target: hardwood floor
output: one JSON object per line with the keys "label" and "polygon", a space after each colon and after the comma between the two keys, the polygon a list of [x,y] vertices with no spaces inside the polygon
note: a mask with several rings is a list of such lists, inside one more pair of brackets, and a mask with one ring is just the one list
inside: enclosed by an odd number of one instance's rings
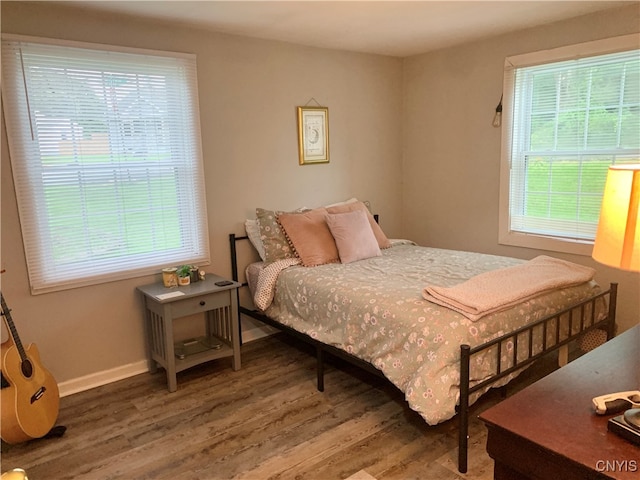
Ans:
{"label": "hardwood floor", "polygon": [[[324,394],[316,390],[315,359],[305,347],[296,346],[291,339],[277,334],[242,346],[242,369],[234,373],[228,359],[215,361],[178,374],[178,392],[168,393],[163,370],[154,375],[144,374],[67,397],[62,398],[58,423],[68,428],[63,437],[36,440],[20,445],[2,445],[2,472],[18,467],[25,469],[30,479],[263,479],[343,479],[356,474],[353,478],[398,479],[492,479],[493,462],[485,453],[486,429],[475,416],[501,399],[499,392],[489,392],[472,410],[470,429],[469,471],[465,476],[457,472],[457,420],[430,427],[419,416],[408,408],[401,393],[389,383],[336,360],[327,359]],[[509,390],[522,388],[553,368],[551,361],[521,374]]]}

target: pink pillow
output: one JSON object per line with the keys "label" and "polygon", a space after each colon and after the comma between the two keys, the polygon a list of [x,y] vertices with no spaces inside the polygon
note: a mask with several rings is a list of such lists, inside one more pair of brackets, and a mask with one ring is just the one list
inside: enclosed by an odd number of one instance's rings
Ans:
{"label": "pink pillow", "polygon": [[332,214],[328,214],[326,222],[334,238],[339,254],[341,263],[348,263],[376,256],[382,256],[378,243],[365,212],[361,210],[355,210],[351,212]]}
{"label": "pink pillow", "polygon": [[345,213],[360,210],[366,213],[369,223],[377,241],[380,249],[388,248],[392,245],[365,205],[361,201],[336,206],[327,207],[327,213],[332,214]]}
{"label": "pink pillow", "polygon": [[278,220],[294,250],[304,266],[315,266],[330,263],[338,263],[339,259],[337,247],[325,219],[327,213],[325,208],[319,208],[301,213],[285,213],[278,215]]}

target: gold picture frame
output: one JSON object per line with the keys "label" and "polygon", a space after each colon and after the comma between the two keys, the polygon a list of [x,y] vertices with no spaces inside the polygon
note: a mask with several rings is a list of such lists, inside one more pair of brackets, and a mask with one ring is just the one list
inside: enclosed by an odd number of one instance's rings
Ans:
{"label": "gold picture frame", "polygon": [[298,133],[299,161],[300,165],[327,163],[329,162],[329,141],[328,118],[328,107],[305,107],[297,107]]}

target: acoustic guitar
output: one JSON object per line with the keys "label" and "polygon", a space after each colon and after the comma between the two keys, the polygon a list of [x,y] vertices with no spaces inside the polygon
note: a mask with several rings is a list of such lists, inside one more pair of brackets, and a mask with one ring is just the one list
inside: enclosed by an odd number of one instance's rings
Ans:
{"label": "acoustic guitar", "polygon": [[3,296],[0,291],[0,302],[5,323],[9,332],[9,339],[0,345],[2,382],[1,397],[1,413],[0,436],[5,443],[13,444],[43,437],[49,433],[57,420],[59,405],[59,392],[57,383],[49,371],[42,366],[38,350],[35,344],[29,344],[25,350],[21,342]]}

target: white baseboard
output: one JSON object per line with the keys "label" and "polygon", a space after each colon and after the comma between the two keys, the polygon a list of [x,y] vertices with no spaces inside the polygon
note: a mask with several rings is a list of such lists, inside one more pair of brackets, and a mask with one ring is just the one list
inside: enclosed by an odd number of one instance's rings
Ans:
{"label": "white baseboard", "polygon": [[60,396],[63,397],[84,391],[120,380],[143,373],[148,372],[148,362],[146,359],[141,361],[88,375],[74,379],[59,383],[58,385]]}
{"label": "white baseboard", "polygon": [[[148,363],[146,359],[141,361],[84,376],[59,383],[58,385],[60,397],[63,397],[84,391],[114,382],[140,374],[148,372]],[[247,330],[243,330],[242,335],[243,344],[260,339],[278,332],[278,330],[265,325]]]}

